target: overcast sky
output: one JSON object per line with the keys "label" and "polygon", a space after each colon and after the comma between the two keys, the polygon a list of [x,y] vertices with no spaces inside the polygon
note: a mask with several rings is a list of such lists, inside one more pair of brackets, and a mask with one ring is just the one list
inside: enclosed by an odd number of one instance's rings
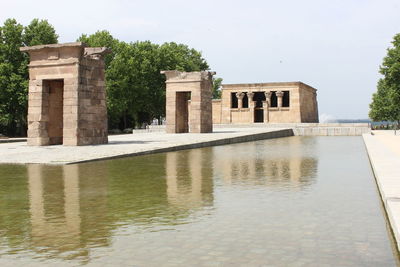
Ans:
{"label": "overcast sky", "polygon": [[202,52],[212,69],[227,83],[247,83],[301,81],[318,89],[318,99],[320,115],[346,119],[367,118],[369,104],[379,78],[378,69],[394,35],[400,32],[400,0],[266,0],[262,1],[208,0],[195,1],[187,0],[153,0],[74,1],[39,1],[0,0],[0,19],[2,24],[10,16],[26,26],[33,18],[47,19],[55,28],[59,36],[59,42],[73,42],[83,33],[91,34],[98,30],[108,30],[116,38],[125,41],[149,40],[156,43],[160,43],[173,41],[186,44]]}

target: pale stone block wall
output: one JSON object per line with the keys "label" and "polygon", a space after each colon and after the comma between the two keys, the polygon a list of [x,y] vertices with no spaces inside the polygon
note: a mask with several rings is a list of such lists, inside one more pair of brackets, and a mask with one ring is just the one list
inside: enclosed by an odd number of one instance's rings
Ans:
{"label": "pale stone block wall", "polygon": [[215,99],[213,100],[212,101],[212,114],[213,124],[217,124],[221,123],[222,112],[221,105],[221,99]]}
{"label": "pale stone block wall", "polygon": [[301,122],[318,122],[319,120],[318,113],[318,109],[316,95],[316,90],[309,86],[304,84],[303,83],[300,87],[300,95],[301,117]]}
{"label": "pale stone block wall", "polygon": [[[75,145],[98,144],[107,143],[107,117],[104,75],[104,64],[102,56],[109,51],[104,48],[86,48],[84,43],[75,43],[42,45],[30,47],[21,47],[21,51],[28,52],[30,56],[29,73],[28,120],[28,145],[48,145],[52,144]],[[56,88],[58,93],[52,93]]]}
{"label": "pale stone block wall", "polygon": [[253,114],[249,111],[251,110],[247,108],[245,109],[232,109],[231,114],[231,118],[232,124],[238,124],[249,123],[252,119]]}
{"label": "pale stone block wall", "polygon": [[[195,133],[203,133],[212,132],[212,77],[215,73],[206,71],[196,72],[162,71],[166,76],[166,131],[169,133],[180,133],[189,131]],[[189,103],[189,94],[190,96],[190,110],[188,109]]]}
{"label": "pale stone block wall", "polygon": [[[212,120],[216,123],[229,124],[255,123],[256,119],[256,110],[263,110],[263,119],[264,123],[290,123],[313,122],[318,122],[318,112],[316,96],[316,89],[300,82],[284,82],[280,83],[267,83],[245,84],[228,84],[222,85],[221,104],[220,108],[216,107],[217,103],[213,106],[215,110],[221,110],[221,120],[215,114]],[[280,106],[283,98],[277,97],[278,107],[273,107],[267,100],[263,101],[262,107],[255,107],[255,101],[253,101],[256,93],[279,92],[289,91],[289,107]],[[248,107],[241,106],[243,100],[238,98],[238,108],[232,108],[232,94],[236,95],[237,92],[240,98],[244,93],[251,98],[248,99]]]}

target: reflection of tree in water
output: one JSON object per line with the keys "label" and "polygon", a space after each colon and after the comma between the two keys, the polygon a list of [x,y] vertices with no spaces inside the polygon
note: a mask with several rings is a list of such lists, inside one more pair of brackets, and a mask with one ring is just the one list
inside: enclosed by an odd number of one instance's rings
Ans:
{"label": "reflection of tree in water", "polygon": [[29,208],[29,195],[26,183],[26,167],[22,165],[1,165],[0,172],[0,258],[2,253],[1,246],[7,247],[7,251],[11,251],[18,250],[26,237],[26,231],[28,230],[30,219]]}
{"label": "reflection of tree in water", "polygon": [[254,185],[266,185],[272,188],[284,186],[286,188],[300,188],[310,186],[315,180],[318,164],[318,160],[315,154],[315,139],[310,139],[303,137],[290,137],[284,138],[246,143],[229,146],[217,147],[214,148],[214,164],[217,170],[217,176],[221,176],[225,183],[229,184]]}

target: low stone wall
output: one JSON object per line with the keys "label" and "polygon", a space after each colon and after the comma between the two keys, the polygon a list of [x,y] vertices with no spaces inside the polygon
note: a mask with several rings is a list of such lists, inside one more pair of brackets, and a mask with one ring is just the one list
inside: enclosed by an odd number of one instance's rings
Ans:
{"label": "low stone wall", "polygon": [[278,124],[270,125],[267,127],[286,128],[292,128],[295,135],[304,136],[360,136],[365,133],[369,133],[371,131],[368,123],[300,123],[298,124]]}
{"label": "low stone wall", "polygon": [[[370,127],[368,123],[270,123],[266,124],[262,123],[256,123],[254,124],[214,124],[213,127],[216,128],[235,128],[240,127],[247,128],[251,128],[255,127],[260,128],[269,128],[292,129],[294,134],[294,135],[303,136],[360,136],[365,133],[370,133]],[[133,132],[160,132],[165,131],[165,126],[161,125],[154,126],[149,126],[149,129],[143,130],[136,130]]]}

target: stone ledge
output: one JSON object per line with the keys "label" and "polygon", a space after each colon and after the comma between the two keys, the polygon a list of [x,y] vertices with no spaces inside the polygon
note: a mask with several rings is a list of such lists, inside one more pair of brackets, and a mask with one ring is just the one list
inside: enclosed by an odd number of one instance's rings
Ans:
{"label": "stone ledge", "polygon": [[232,128],[218,130],[213,133],[200,134],[190,133],[177,134],[157,133],[144,133],[109,136],[109,144],[81,146],[75,147],[59,145],[47,146],[40,147],[36,146],[29,146],[25,143],[12,143],[0,145],[0,163],[21,164],[70,164],[93,161],[118,158],[173,151],[237,143],[260,140],[282,137],[293,136],[293,131],[290,129],[243,129]]}
{"label": "stone ledge", "polygon": [[85,43],[81,42],[71,42],[69,43],[53,44],[35,45],[37,46],[21,47],[20,50],[21,52],[25,52],[30,51],[39,50],[47,48],[52,48],[71,47],[85,47],[86,45]]}
{"label": "stone ledge", "polygon": [[[363,138],[369,158],[382,201],[388,217],[397,245],[398,250],[400,251],[400,156],[396,154],[384,143],[380,141],[378,136],[367,134],[363,134]],[[400,143],[400,135],[398,141]]]}
{"label": "stone ledge", "polygon": [[5,139],[1,138],[0,139],[0,143],[9,143],[22,142],[26,142],[27,140],[27,138],[3,138]]}

